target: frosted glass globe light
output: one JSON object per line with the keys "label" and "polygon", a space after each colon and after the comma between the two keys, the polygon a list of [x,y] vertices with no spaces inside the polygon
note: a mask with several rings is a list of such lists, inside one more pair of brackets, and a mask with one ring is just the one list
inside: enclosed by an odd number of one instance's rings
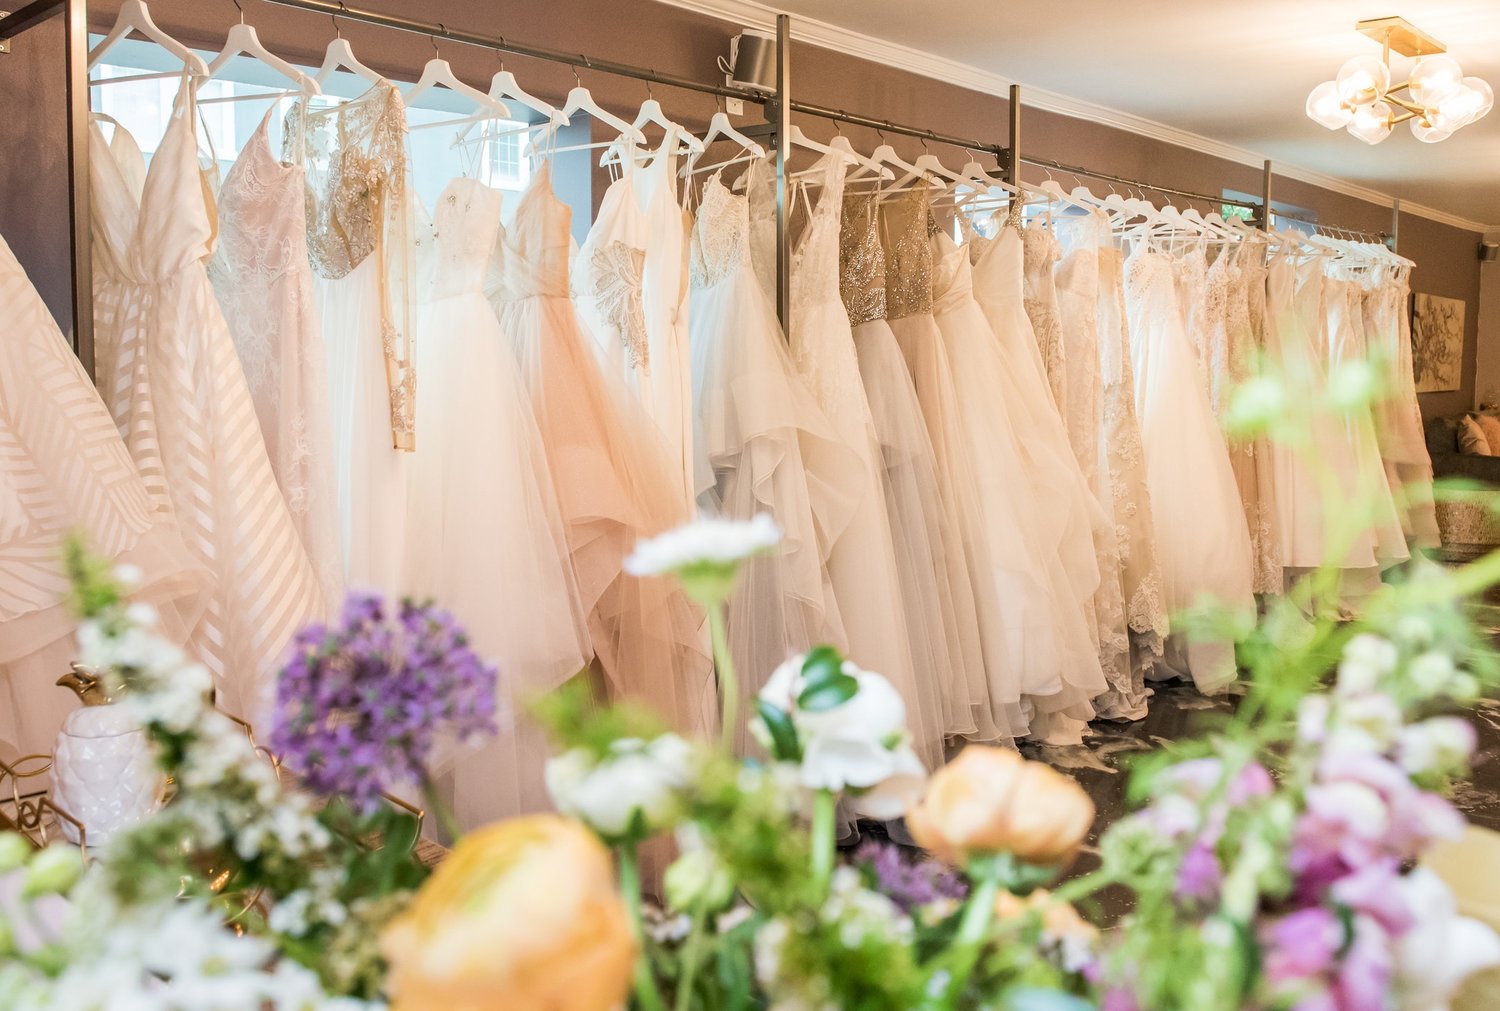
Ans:
{"label": "frosted glass globe light", "polygon": [[1354,117],[1354,112],[1339,96],[1336,81],[1326,81],[1314,89],[1308,97],[1305,109],[1309,118],[1326,128],[1332,130],[1346,128]]}
{"label": "frosted glass globe light", "polygon": [[1494,104],[1494,91],[1488,83],[1480,77],[1471,77],[1462,78],[1462,83],[1466,97],[1465,101],[1472,104],[1472,109],[1468,114],[1466,123],[1471,123],[1482,118],[1490,112]]}
{"label": "frosted glass globe light", "polygon": [[1452,135],[1452,131],[1444,130],[1424,124],[1421,117],[1411,120],[1412,133],[1420,141],[1426,143],[1437,143],[1447,139]]}
{"label": "frosted glass globe light", "polygon": [[1419,58],[1410,72],[1410,93],[1415,102],[1427,108],[1433,108],[1457,91],[1463,86],[1463,72],[1457,61],[1445,53]]}
{"label": "frosted glass globe light", "polygon": [[1347,129],[1349,133],[1368,144],[1378,144],[1389,136],[1392,130],[1392,109],[1386,102],[1378,102],[1371,105],[1362,106],[1356,110],[1353,120]]}
{"label": "frosted glass globe light", "polygon": [[1336,84],[1339,97],[1346,103],[1356,106],[1369,105],[1384,96],[1390,84],[1390,71],[1380,58],[1372,55],[1353,57],[1345,62],[1337,74]]}

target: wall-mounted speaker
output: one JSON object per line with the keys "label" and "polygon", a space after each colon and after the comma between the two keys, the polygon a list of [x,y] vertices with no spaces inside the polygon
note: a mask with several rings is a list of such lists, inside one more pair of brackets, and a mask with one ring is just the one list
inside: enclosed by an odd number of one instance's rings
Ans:
{"label": "wall-mounted speaker", "polygon": [[1479,246],[1478,256],[1480,261],[1486,262],[1495,261],[1500,258],[1500,243],[1492,242],[1481,242]]}

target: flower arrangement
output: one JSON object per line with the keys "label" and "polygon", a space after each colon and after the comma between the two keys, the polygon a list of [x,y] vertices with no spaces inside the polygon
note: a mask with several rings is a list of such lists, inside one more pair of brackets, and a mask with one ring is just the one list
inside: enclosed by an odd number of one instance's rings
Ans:
{"label": "flower arrangement", "polygon": [[[84,662],[116,672],[178,792],[158,817],[115,841],[88,871],[66,850],[30,851],[0,835],[0,912],[0,1006],[106,1008],[117,991],[167,1008],[452,1007],[514,1011],[736,1011],[760,1007],[786,1011],[1439,1011],[1474,971],[1500,964],[1500,937],[1457,912],[1454,895],[1421,861],[1465,826],[1443,791],[1467,772],[1475,733],[1456,713],[1497,680],[1500,664],[1464,612],[1464,598],[1500,580],[1500,553],[1453,571],[1419,561],[1364,601],[1358,621],[1340,614],[1337,577],[1317,572],[1254,624],[1207,607],[1186,622],[1236,640],[1247,691],[1231,717],[1132,766],[1129,814],[1097,836],[1098,869],[1068,876],[1095,825],[1094,804],[1073,780],[1008,748],[971,746],[931,775],[908,747],[903,702],[887,680],[820,646],[772,671],[747,718],[766,758],[738,759],[722,741],[687,741],[630,706],[601,707],[575,684],[537,708],[559,748],[546,777],[559,814],[518,818],[468,832],[431,876],[410,855],[416,820],[381,799],[398,784],[431,793],[429,761],[436,742],[484,733],[496,718],[495,671],[473,655],[454,620],[433,607],[354,596],[336,626],[308,628],[294,641],[278,691],[273,744],[302,785],[284,786],[237,726],[211,707],[209,675],[154,635],[150,610],[126,605],[114,583],[76,550],[72,566],[86,620],[80,638]],[[735,673],[725,647],[724,606],[743,560],[775,546],[775,523],[706,520],[642,544],[627,568],[640,575],[674,575],[709,616],[723,696],[722,728],[737,727]],[[1316,401],[1258,379],[1237,403],[1238,424],[1282,429],[1297,410],[1337,413],[1372,397],[1370,375],[1348,373]],[[840,817],[904,823],[916,847],[869,841],[841,860],[835,842]],[[1104,888],[1128,896],[1128,912],[1107,930],[1091,921]]]}

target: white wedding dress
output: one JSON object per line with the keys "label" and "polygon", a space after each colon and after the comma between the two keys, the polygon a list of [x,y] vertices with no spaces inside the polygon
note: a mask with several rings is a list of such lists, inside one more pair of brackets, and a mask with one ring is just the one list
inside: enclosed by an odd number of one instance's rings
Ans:
{"label": "white wedding dress", "polygon": [[[914,644],[907,623],[906,594],[932,594],[934,573],[928,568],[922,585],[901,584],[883,474],[880,442],[860,373],[850,322],[839,290],[839,236],[846,161],[829,157],[811,171],[821,171],[821,191],[791,257],[791,354],[794,365],[845,447],[858,459],[859,472],[848,490],[858,498],[851,523],[831,546],[828,567],[849,640],[849,656],[858,666],[884,674],[904,697],[913,745],[930,770],[940,766],[943,756],[944,722],[939,687],[951,678],[941,626],[919,625],[920,641]],[[930,666],[934,650],[941,650],[939,667]],[[920,668],[914,661],[914,648],[924,663]],[[800,193],[807,199],[805,182]]]}
{"label": "white wedding dress", "polygon": [[885,254],[880,246],[875,194],[846,194],[843,201],[840,241],[840,291],[851,323],[853,344],[881,450],[887,510],[891,522],[908,629],[919,674],[930,672],[940,695],[944,733],[950,739],[991,743],[1012,737],[1021,727],[1001,726],[992,711],[977,610],[958,504],[946,494],[912,377],[886,317]]}
{"label": "white wedding dress", "polygon": [[357,98],[330,109],[295,108],[286,125],[286,161],[304,166],[308,183],[308,234],[320,328],[325,341],[338,514],[341,520],[346,584],[396,597],[405,592],[400,570],[406,534],[407,457],[416,444],[416,389],[410,347],[411,266],[414,192],[407,147],[406,112],[398,89],[381,82]]}
{"label": "white wedding dress", "polygon": [[207,269],[238,352],[276,477],[318,578],[325,602],[335,608],[343,596],[343,549],[337,513],[327,371],[306,240],[306,179],[301,166],[278,163],[267,136],[271,112],[267,112],[224,180],[218,195],[218,243]]}
{"label": "white wedding dress", "polygon": [[[1211,602],[1247,617],[1255,614],[1250,540],[1237,486],[1209,399],[1202,369],[1187,336],[1173,260],[1165,254],[1141,246],[1125,262],[1126,299],[1136,391],[1136,411],[1140,421],[1165,604],[1174,615]],[[1172,672],[1189,675],[1205,694],[1221,691],[1237,678],[1233,642],[1178,636],[1168,642],[1166,665]]]}
{"label": "white wedding dress", "polygon": [[583,331],[569,296],[570,209],[552,191],[550,163],[543,163],[518,201],[510,224],[502,228],[494,252],[500,277],[498,315],[533,406],[561,512],[572,565],[595,656],[612,696],[653,706],[675,731],[710,736],[717,726],[716,692],[703,616],[670,577],[637,578],[623,572],[623,564],[638,542],[685,522],[689,518],[659,433],[618,376],[601,369],[592,337]]}
{"label": "white wedding dress", "polygon": [[129,598],[157,607],[161,632],[173,642],[184,643],[199,617],[210,583],[209,574],[183,544],[170,510],[148,493],[109,413],[9,246],[0,238],[0,303],[6,307],[6,336],[0,343],[0,759],[50,752],[67,713],[76,705],[73,695],[54,684],[78,653],[74,636],[79,621],[63,561],[67,538],[78,535],[91,555],[139,572]]}
{"label": "white wedding dress", "polygon": [[213,591],[188,645],[214,674],[220,707],[258,724],[268,715],[284,648],[298,628],[325,615],[325,603],[293,518],[276,482],[238,356],[204,268],[213,231],[197,157],[193,82],[185,81],[148,172],[142,173],[140,151],[118,125],[111,144],[97,120],[91,127],[95,284],[95,323],[103,374],[112,378],[105,393],[118,426],[159,510],[174,513],[189,549],[213,577]]}
{"label": "white wedding dress", "polygon": [[430,224],[418,220],[418,297],[413,313],[415,360],[424,395],[422,439],[412,457],[404,577],[413,595],[432,598],[458,618],[477,653],[499,669],[499,696],[510,715],[498,736],[454,751],[442,766],[451,765],[453,811],[465,828],[547,806],[542,774],[549,747],[524,710],[531,700],[551,691],[585,667],[592,652],[542,440],[512,352],[484,292],[485,275],[500,226],[501,193],[473,179],[458,178],[445,187]]}
{"label": "white wedding dress", "polygon": [[[862,472],[857,457],[841,444],[828,421],[796,374],[772,306],[755,274],[750,255],[748,198],[732,194],[715,174],[705,185],[691,246],[692,300],[691,320],[694,373],[698,501],[705,512],[740,520],[769,513],[784,532],[777,550],[746,562],[729,607],[728,638],[742,690],[741,713],[746,712],[775,667],[792,655],[824,642],[847,652],[849,644],[827,571],[828,548],[848,526],[856,506],[853,496]],[[741,751],[752,746],[742,725],[733,737]]]}

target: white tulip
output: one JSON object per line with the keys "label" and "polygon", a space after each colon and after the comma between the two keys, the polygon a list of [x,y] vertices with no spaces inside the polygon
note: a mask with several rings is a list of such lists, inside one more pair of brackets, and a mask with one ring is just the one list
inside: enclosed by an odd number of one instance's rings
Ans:
{"label": "white tulip", "polygon": [[1401,890],[1415,921],[1397,942],[1394,994],[1398,1011],[1446,1011],[1460,984],[1474,973],[1500,965],[1500,937],[1480,921],[1458,915],[1453,893],[1436,874],[1421,867],[1399,879]]}
{"label": "white tulip", "polygon": [[636,576],[660,575],[680,571],[691,566],[704,564],[718,566],[731,565],[771,549],[781,540],[782,531],[769,514],[760,514],[748,521],[713,518],[701,518],[655,537],[639,541],[624,565],[625,571]]}

